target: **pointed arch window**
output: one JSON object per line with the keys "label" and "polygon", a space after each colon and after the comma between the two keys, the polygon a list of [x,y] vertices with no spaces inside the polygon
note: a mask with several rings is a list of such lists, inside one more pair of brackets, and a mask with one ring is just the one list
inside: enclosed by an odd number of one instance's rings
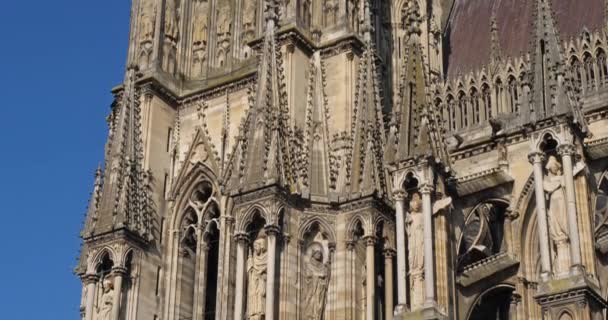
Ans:
{"label": "pointed arch window", "polygon": [[458,115],[460,118],[458,122],[458,128],[462,128],[468,126],[468,115],[467,100],[465,95],[464,92],[460,91],[458,95]]}
{"label": "pointed arch window", "polygon": [[205,180],[198,183],[192,190],[186,200],[186,204],[181,219],[177,227],[179,234],[178,240],[175,246],[177,248],[170,261],[176,260],[177,264],[172,271],[172,278],[179,279],[175,289],[178,293],[174,295],[178,301],[174,303],[175,312],[180,319],[215,319],[217,295],[218,266],[220,257],[219,232],[218,219],[220,215],[219,207],[214,199],[215,189],[211,182]]}
{"label": "pointed arch window", "polygon": [[456,108],[455,104],[454,99],[451,95],[448,95],[447,102],[447,108],[449,113],[449,117],[450,129],[452,130],[456,130],[457,126],[456,115]]}
{"label": "pointed arch window", "polygon": [[605,84],[608,79],[608,67],[607,63],[606,54],[602,49],[599,49],[597,53],[597,63],[598,75],[598,79],[601,85]]}
{"label": "pointed arch window", "polygon": [[595,70],[596,66],[595,60],[591,55],[590,53],[586,52],[584,53],[583,60],[584,68],[586,85],[586,89],[589,91],[594,90],[595,86],[595,82],[596,74]]}
{"label": "pointed arch window", "polygon": [[508,112],[513,113],[517,113],[519,110],[518,103],[519,105],[519,92],[518,83],[515,77],[511,75],[508,79]]}
{"label": "pointed arch window", "polygon": [[471,106],[472,115],[471,116],[473,124],[477,124],[481,123],[481,111],[480,107],[481,105],[480,96],[476,88],[472,88],[470,92]]}
{"label": "pointed arch window", "polygon": [[576,56],[572,56],[570,60],[570,64],[571,70],[573,73],[576,84],[578,86],[581,88],[583,87],[583,70],[582,65],[578,58]]}
{"label": "pointed arch window", "polygon": [[501,113],[505,112],[505,103],[503,83],[501,79],[497,78],[495,82],[494,91],[497,106],[497,113]]}

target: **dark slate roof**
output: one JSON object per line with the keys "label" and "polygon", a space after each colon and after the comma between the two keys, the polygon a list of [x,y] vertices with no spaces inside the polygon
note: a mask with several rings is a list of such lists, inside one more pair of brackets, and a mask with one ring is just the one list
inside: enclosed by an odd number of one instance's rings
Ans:
{"label": "dark slate roof", "polygon": [[[490,22],[493,16],[496,20],[498,37],[502,57],[517,57],[529,51],[534,23],[533,19],[535,1],[527,0],[456,0],[451,13],[446,30],[446,39],[449,45],[446,51],[447,59],[447,72],[449,77],[479,69],[490,62],[491,49],[491,37]],[[585,28],[591,31],[602,29],[604,20],[604,5],[603,0],[549,0],[562,40],[579,35]]]}

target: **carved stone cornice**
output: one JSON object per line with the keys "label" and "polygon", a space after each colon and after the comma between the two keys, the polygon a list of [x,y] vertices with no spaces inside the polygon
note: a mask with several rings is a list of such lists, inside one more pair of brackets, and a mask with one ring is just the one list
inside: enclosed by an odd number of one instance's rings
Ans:
{"label": "carved stone cornice", "polygon": [[216,80],[215,82],[208,80],[206,85],[202,86],[201,89],[187,94],[179,100],[180,108],[184,109],[196,104],[197,101],[208,100],[224,95],[233,93],[249,87],[257,80],[257,71],[255,68],[251,68],[251,70],[241,71],[241,74],[229,75]]}
{"label": "carved stone cornice", "polygon": [[141,87],[143,96],[153,95],[158,97],[171,106],[175,108],[178,104],[178,95],[161,83],[160,81],[153,77],[149,77],[141,80],[137,85]]}
{"label": "carved stone cornice", "polygon": [[321,50],[321,57],[324,59],[344,53],[350,54],[359,55],[363,52],[364,44],[362,40],[356,36],[351,35],[345,37],[336,39],[326,43],[322,44],[319,49]]}
{"label": "carved stone cornice", "polygon": [[137,234],[123,227],[112,231],[101,234],[96,234],[92,236],[83,239],[89,248],[89,250],[93,250],[98,249],[102,247],[107,246],[114,244],[124,244],[130,247],[134,247],[142,249],[146,249],[149,245]]}

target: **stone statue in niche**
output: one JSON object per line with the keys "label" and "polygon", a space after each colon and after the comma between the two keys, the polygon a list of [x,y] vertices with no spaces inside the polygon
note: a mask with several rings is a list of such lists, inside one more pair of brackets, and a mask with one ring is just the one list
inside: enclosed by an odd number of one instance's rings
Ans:
{"label": "stone statue in niche", "polygon": [[224,3],[225,4],[221,5],[217,11],[217,34],[220,35],[225,35],[229,34],[232,19],[230,7],[228,4]]}
{"label": "stone statue in niche", "polygon": [[169,73],[174,74],[176,70],[177,44],[179,35],[179,20],[178,11],[176,5],[176,0],[167,0],[165,7],[165,12],[164,35],[163,58],[162,62],[163,70]]}
{"label": "stone statue in niche", "polygon": [[548,204],[547,208],[549,220],[551,238],[554,242],[567,241],[568,239],[568,234],[567,215],[565,189],[565,183],[561,165],[555,156],[550,156],[546,164],[547,176],[545,177],[543,186],[548,200]]}
{"label": "stone statue in niche", "polygon": [[265,318],[266,277],[267,263],[266,236],[262,234],[254,241],[252,251],[248,260],[247,272],[248,276],[247,315],[247,320],[264,320]]}
{"label": "stone statue in niche", "polygon": [[555,156],[549,156],[546,166],[547,174],[544,179],[543,186],[546,193],[547,203],[547,213],[549,225],[549,231],[552,242],[554,248],[553,252],[554,272],[559,275],[567,272],[569,265],[569,240],[568,225],[565,189],[565,180],[562,171],[562,167]]}
{"label": "stone statue in niche", "polygon": [[202,47],[206,46],[207,42],[208,32],[208,1],[198,1],[195,3],[194,16],[194,24],[193,39],[193,43],[195,47]]}
{"label": "stone statue in niche", "polygon": [[331,26],[337,23],[336,19],[338,8],[339,10],[338,3],[334,0],[329,0],[324,3],[324,11],[323,15],[324,20],[323,22],[325,26]]}
{"label": "stone statue in niche", "polygon": [[243,30],[254,30],[256,25],[256,17],[257,9],[256,11],[257,1],[255,0],[245,0],[244,2],[243,15]]}
{"label": "stone statue in niche", "polygon": [[113,305],[114,290],[112,281],[109,279],[105,279],[103,282],[103,292],[101,298],[101,302],[99,303],[102,305],[98,307],[98,319],[103,320],[110,320],[112,315]]}
{"label": "stone statue in niche", "polygon": [[308,262],[305,267],[304,292],[304,309],[303,309],[306,320],[322,320],[329,281],[329,267],[328,262],[324,262],[322,247],[318,244],[313,244],[310,250]]}
{"label": "stone statue in niche", "polygon": [[229,56],[231,42],[230,33],[232,17],[231,14],[231,8],[227,2],[223,2],[219,7],[216,12],[217,16],[217,46],[215,54],[215,67],[224,67],[227,62],[228,54]]}
{"label": "stone statue in niche", "polygon": [[164,28],[165,36],[174,40],[176,40],[178,36],[178,17],[177,19],[178,13],[176,7],[175,0],[167,0],[165,9],[166,11],[165,24]]}
{"label": "stone statue in niche", "polygon": [[360,286],[360,300],[358,309],[359,309],[362,315],[366,315],[367,297],[367,268],[364,262],[362,265],[360,276],[361,285]]}
{"label": "stone statue in niche", "polygon": [[153,1],[142,1],[142,7],[140,21],[140,41],[144,42],[145,41],[151,41],[154,36],[155,23],[156,15],[156,9]]}
{"label": "stone statue in niche", "polygon": [[[569,237],[567,207],[565,185],[565,178],[562,170],[562,166],[555,156],[551,155],[548,158],[545,168],[547,172],[543,182],[543,187],[546,193],[547,203],[547,213],[549,225],[549,232],[554,248],[554,258],[555,272],[558,274],[567,272],[569,267]],[[577,165],[574,169],[573,175],[575,176],[584,168]]]}
{"label": "stone statue in niche", "polygon": [[406,219],[406,227],[408,238],[408,255],[410,282],[411,284],[412,308],[421,306],[423,302],[423,284],[424,262],[423,231],[422,202],[421,197],[419,193],[413,193],[410,200],[409,207],[409,212]]}

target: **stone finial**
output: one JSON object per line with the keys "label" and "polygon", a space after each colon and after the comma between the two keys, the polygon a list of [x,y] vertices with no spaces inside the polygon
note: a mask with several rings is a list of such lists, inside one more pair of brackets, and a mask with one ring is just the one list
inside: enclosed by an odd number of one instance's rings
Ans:
{"label": "stone finial", "polygon": [[491,44],[491,63],[494,64],[500,62],[501,58],[501,50],[498,32],[498,29],[495,12],[493,12],[492,15],[490,22]]}

